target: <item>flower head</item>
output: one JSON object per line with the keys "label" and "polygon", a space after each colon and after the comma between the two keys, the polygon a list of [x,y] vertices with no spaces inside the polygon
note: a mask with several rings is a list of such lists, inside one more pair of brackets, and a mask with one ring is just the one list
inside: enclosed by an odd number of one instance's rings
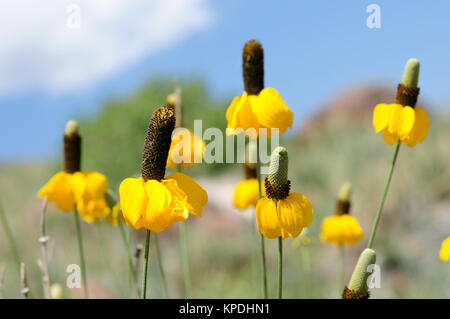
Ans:
{"label": "flower head", "polygon": [[288,155],[287,150],[283,147],[278,147],[272,152],[270,162],[269,173],[265,180],[266,198],[261,198],[258,202],[256,208],[257,225],[260,233],[269,238],[276,238],[281,236],[284,239],[288,237],[296,237],[301,233],[303,228],[311,225],[313,218],[313,209],[308,199],[303,195],[299,193],[290,193],[290,182],[287,178],[288,162]]}
{"label": "flower head", "polygon": [[389,145],[393,145],[401,141],[410,147],[414,147],[417,143],[421,143],[425,140],[429,126],[429,118],[425,110],[415,106],[420,89],[417,87],[420,65],[418,59],[410,59],[406,66],[402,81],[398,86],[397,91],[396,104],[379,104],[374,108],[373,123],[376,133],[383,131],[383,135],[384,139]]}
{"label": "flower head", "polygon": [[192,167],[196,161],[194,160],[197,158],[201,159],[206,145],[204,141],[199,137],[189,130],[184,128],[177,132],[180,134],[175,135],[172,139],[168,155],[167,162],[167,166],[171,168],[176,169],[179,165],[185,167]]}
{"label": "flower head", "polygon": [[189,213],[201,216],[202,210],[207,201],[207,195],[205,190],[191,178],[181,173],[174,173],[164,178],[168,153],[171,143],[171,135],[175,125],[174,108],[166,106],[159,109],[155,112],[150,122],[143,152],[142,173],[142,178],[126,178],[121,184],[119,189],[121,206],[125,221],[131,226],[138,229],[142,227],[155,232],[160,232],[178,221],[187,220]]}
{"label": "flower head", "polygon": [[89,171],[80,172],[81,137],[78,132],[78,124],[74,121],[69,121],[66,127],[66,131],[64,137],[64,160],[65,171],[56,173],[38,192],[38,196],[43,198],[46,197],[49,202],[54,202],[59,210],[64,211],[72,211],[76,208],[84,220],[88,222],[96,221],[103,218],[110,213],[110,209],[106,203],[105,194],[108,184],[105,176],[97,172]]}
{"label": "flower head", "polygon": [[[227,133],[238,134],[244,131],[251,138],[256,138],[259,133],[259,129],[263,128],[267,129],[266,136],[271,138],[271,128],[279,129],[279,135],[283,134],[288,128],[292,126],[293,118],[293,112],[282,99],[278,91],[272,88],[264,88],[264,66],[263,49],[260,43],[253,39],[245,44],[243,52],[243,73],[245,90],[243,94],[234,98],[226,113],[226,117],[228,124],[228,128]],[[249,129],[255,129],[254,133],[247,131]]]}
{"label": "flower head", "polygon": [[442,244],[440,252],[440,258],[444,261],[449,261],[450,259],[450,237],[449,235],[442,243]]}
{"label": "flower head", "polygon": [[356,218],[350,215],[350,197],[352,190],[350,183],[344,183],[341,187],[339,194],[338,201],[337,199],[336,215],[327,217],[322,222],[322,231],[320,236],[322,241],[338,245],[346,244],[350,246],[360,240],[363,236],[363,232]]}

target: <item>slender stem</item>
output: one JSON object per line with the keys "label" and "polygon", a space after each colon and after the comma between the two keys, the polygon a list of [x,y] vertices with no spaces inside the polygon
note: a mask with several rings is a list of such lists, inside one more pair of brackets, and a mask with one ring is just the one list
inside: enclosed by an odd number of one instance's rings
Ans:
{"label": "slender stem", "polygon": [[21,262],[14,237],[7,221],[5,212],[1,203],[0,204],[0,220],[3,225],[6,234],[9,242],[12,253],[13,254],[16,265],[16,270],[18,275],[20,275]]}
{"label": "slender stem", "polygon": [[[262,264],[263,280],[263,288],[264,298],[267,299],[268,297],[267,276],[266,262],[265,245],[265,240],[263,235],[261,233],[261,260]],[[258,196],[260,200],[262,196],[262,192],[261,189],[262,185],[260,169],[260,158],[259,153],[260,149],[259,140],[259,135],[256,141],[257,145],[256,151],[257,149],[257,162],[256,164],[257,168],[258,190]]]}
{"label": "slender stem", "polygon": [[182,221],[177,224],[179,224],[180,238],[180,245],[182,252],[182,259],[184,276],[185,286],[186,298],[189,298],[188,299],[192,297],[192,287],[190,273],[189,257],[188,248],[188,242],[187,244],[188,239],[186,223]]}
{"label": "slender stem", "polygon": [[164,270],[162,259],[162,255],[159,241],[159,237],[157,233],[154,234],[155,239],[157,252],[159,268],[163,285],[164,293],[166,299],[168,299],[169,298],[168,289],[167,283]]}
{"label": "slender stem", "polygon": [[24,299],[28,299],[30,290],[27,283],[27,280],[25,268],[25,264],[22,262],[20,266],[20,274],[22,287],[21,291],[22,295],[23,293]]}
{"label": "slender stem", "polygon": [[344,286],[345,280],[345,260],[344,249],[344,245],[341,245],[337,248],[339,248],[339,256],[340,261],[338,279],[338,290],[340,296],[341,294]]}
{"label": "slender stem", "polygon": [[370,238],[368,245],[368,248],[372,248],[375,235],[377,230],[385,200],[387,196],[388,191],[392,177],[396,162],[401,143],[399,142],[396,147],[394,155],[392,162],[392,165],[389,172],[387,183],[386,183],[382,198],[379,206],[373,226]]}
{"label": "slender stem", "polygon": [[129,271],[129,281],[130,281],[132,277],[134,284],[137,285],[137,275],[135,269],[133,265],[133,262],[131,250],[129,239],[125,233],[124,226],[123,228],[123,224],[120,220],[118,224],[122,239],[124,243],[127,255]]}
{"label": "slender stem", "polygon": [[82,238],[82,234],[81,230],[79,214],[77,209],[75,208],[74,212],[76,227],[77,232],[78,244],[80,259],[82,276],[84,293],[84,298],[87,299],[88,297],[88,293],[87,278],[85,261],[84,254]]}
{"label": "slender stem", "polygon": [[279,237],[278,238],[278,299],[282,299],[282,287],[283,275],[282,276],[283,269],[282,271],[283,265],[283,240],[281,236]]}
{"label": "slender stem", "polygon": [[47,245],[49,238],[46,234],[45,219],[46,212],[47,206],[47,197],[45,197],[43,201],[43,205],[41,213],[40,222],[40,236],[39,241],[41,245],[42,262],[39,263],[42,273],[42,279],[44,296],[47,300],[51,298],[51,294],[49,270],[49,265],[48,256]]}
{"label": "slender stem", "polygon": [[147,289],[147,275],[148,269],[149,255],[150,237],[151,231],[147,229],[146,236],[145,252],[144,259],[144,266],[142,278],[142,284],[141,297],[142,299],[146,299]]}

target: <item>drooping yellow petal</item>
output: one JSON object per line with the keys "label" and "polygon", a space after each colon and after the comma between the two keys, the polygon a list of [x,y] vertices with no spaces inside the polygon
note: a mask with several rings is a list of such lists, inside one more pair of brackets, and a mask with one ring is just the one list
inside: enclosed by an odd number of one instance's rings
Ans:
{"label": "drooping yellow petal", "polygon": [[75,208],[75,195],[72,188],[72,174],[64,172],[58,172],[38,191],[38,196],[42,198],[47,197],[48,202],[54,202],[59,210],[66,211],[73,211]]}
{"label": "drooping yellow petal", "polygon": [[277,214],[277,210],[274,202],[270,199],[263,198],[258,201],[256,208],[256,212],[257,224],[259,232],[268,238],[274,239],[281,236],[281,228],[279,220]]}
{"label": "drooping yellow petal", "polygon": [[187,201],[187,195],[179,186],[176,180],[172,179],[167,180],[163,180],[162,182],[165,187],[170,191],[171,195],[171,200],[169,210],[170,211],[171,223],[177,221],[181,221],[186,220],[189,216],[189,205]]}
{"label": "drooping yellow petal", "polygon": [[283,238],[291,237],[295,238],[302,232],[303,227],[307,227],[311,225],[313,218],[313,209],[311,204],[308,199],[304,195],[297,193],[290,193],[289,196],[277,202],[277,210]]}
{"label": "drooping yellow petal", "polygon": [[414,125],[411,131],[402,141],[410,147],[414,147],[417,143],[421,143],[425,140],[429,127],[429,118],[425,110],[421,108],[415,108],[415,118]]}
{"label": "drooping yellow petal", "polygon": [[128,225],[138,228],[142,227],[141,222],[141,218],[145,215],[146,207],[147,209],[148,198],[144,182],[142,178],[125,178],[120,185],[119,189],[120,199],[122,211],[124,218]]}
{"label": "drooping yellow petal", "polygon": [[108,183],[106,178],[104,175],[97,172],[91,171],[82,172],[84,173],[86,184],[86,189],[85,191],[90,194],[88,195],[94,198],[104,198],[105,196],[106,189],[108,188]]}
{"label": "drooping yellow petal", "polygon": [[252,113],[255,115],[260,127],[267,128],[267,132],[266,136],[270,138],[271,136],[271,128],[279,129],[279,135],[283,134],[288,128],[292,126],[293,120],[293,112],[285,103],[276,89],[270,88],[265,88],[257,95],[249,95],[248,99],[251,105]]}
{"label": "drooping yellow petal", "polygon": [[398,143],[399,139],[395,136],[393,134],[389,133],[387,129],[386,128],[383,132],[383,137],[386,142],[387,143],[392,146],[393,145],[397,143]]}
{"label": "drooping yellow petal", "polygon": [[195,214],[193,215],[201,216],[203,207],[205,206],[208,200],[208,196],[206,191],[192,178],[182,173],[176,172],[166,177],[165,180],[169,180],[172,179],[176,181],[178,186],[187,196],[187,207],[190,213]]}
{"label": "drooping yellow petal", "polygon": [[393,117],[390,123],[389,122],[388,132],[400,139],[403,139],[409,134],[413,127],[415,118],[415,114],[414,109],[408,106],[404,106],[406,107],[397,108],[394,113]]}
{"label": "drooping yellow petal", "polygon": [[450,259],[450,237],[447,237],[442,243],[442,244],[440,252],[440,258],[444,261],[449,261]]}
{"label": "drooping yellow petal", "polygon": [[385,129],[390,123],[396,110],[401,106],[397,104],[379,104],[375,107],[373,115],[373,125],[377,134],[380,131]]}
{"label": "drooping yellow petal", "polygon": [[320,236],[323,241],[334,244],[339,245],[346,244],[350,246],[360,240],[363,236],[363,232],[357,220],[353,216],[346,214],[326,217],[323,221],[321,227],[322,231]]}
{"label": "drooping yellow petal", "polygon": [[91,199],[79,200],[77,202],[77,208],[80,214],[80,217],[87,222],[92,223],[100,220],[104,218],[110,214],[111,210],[107,204],[106,200],[103,198],[89,198]]}
{"label": "drooping yellow petal", "polygon": [[235,186],[233,200],[234,205],[238,208],[242,210],[246,209],[250,206],[256,206],[259,198],[258,184],[258,180],[254,178],[250,179],[247,179],[240,182]]}
{"label": "drooping yellow petal", "polygon": [[160,232],[168,227],[172,224],[172,218],[170,209],[170,205],[172,200],[172,195],[168,188],[158,181],[154,180],[149,180],[145,182],[145,189],[148,199],[145,214],[145,218],[143,219],[144,227],[152,231],[156,232]]}

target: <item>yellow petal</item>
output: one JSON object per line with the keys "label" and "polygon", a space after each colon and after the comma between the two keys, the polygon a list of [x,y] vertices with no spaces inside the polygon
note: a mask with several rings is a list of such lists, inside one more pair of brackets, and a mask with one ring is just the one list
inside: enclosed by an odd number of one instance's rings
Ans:
{"label": "yellow petal", "polygon": [[171,174],[164,179],[168,180],[172,179],[176,181],[178,186],[187,196],[187,207],[190,213],[195,214],[193,215],[201,216],[203,207],[205,206],[208,200],[208,196],[206,191],[192,178],[182,173],[178,172]]}
{"label": "yellow petal", "polygon": [[104,198],[105,196],[106,189],[108,188],[108,184],[107,180],[105,176],[97,172],[89,171],[85,171],[87,172],[83,172],[83,173],[85,177],[86,185],[86,189],[85,191],[89,193],[89,195],[93,197],[94,198]]}
{"label": "yellow petal", "polygon": [[242,96],[234,99],[232,103],[228,109],[226,115],[228,123],[227,128],[232,130],[227,130],[227,134],[238,134],[243,132],[244,130],[253,129],[254,131],[249,130],[246,134],[253,139],[257,137],[260,125],[252,110],[252,106],[249,102],[249,96],[245,91]]}
{"label": "yellow petal", "polygon": [[135,228],[141,228],[140,219],[145,215],[145,211],[147,206],[148,198],[145,187],[144,182],[142,178],[128,178],[123,180],[119,187],[120,199],[123,214],[124,218],[128,225],[132,226]]}
{"label": "yellow petal", "polygon": [[415,118],[415,114],[414,109],[408,106],[404,106],[406,107],[397,108],[394,113],[392,120],[389,125],[388,130],[392,135],[396,136],[400,139],[405,138],[410,132],[413,127]]}
{"label": "yellow petal", "polygon": [[238,208],[243,210],[248,208],[250,206],[256,206],[259,198],[258,185],[258,180],[253,178],[251,179],[247,179],[240,182],[235,186],[233,200],[234,205]]}
{"label": "yellow petal", "polygon": [[390,133],[389,134],[388,130],[384,130],[383,133],[383,137],[386,142],[387,143],[392,146],[393,145],[397,143],[398,143],[399,139]]}
{"label": "yellow petal", "polygon": [[279,135],[283,134],[287,129],[287,128],[292,126],[293,120],[293,112],[285,103],[276,89],[270,88],[265,88],[257,95],[249,95],[249,100],[252,112],[255,115],[260,127],[267,128],[267,132],[266,136],[270,138],[271,136],[271,128],[279,129]]}
{"label": "yellow petal", "polygon": [[421,108],[415,108],[415,120],[414,125],[411,131],[402,141],[410,147],[412,147],[419,143],[423,142],[425,140],[429,127],[429,118],[425,110]]}
{"label": "yellow petal", "polygon": [[280,225],[282,229],[282,234],[283,238],[290,237],[296,238],[302,231],[303,227],[307,227],[311,225],[313,218],[313,209],[311,204],[308,199],[304,195],[297,193],[291,193],[287,198],[277,201],[277,209]]}
{"label": "yellow petal", "polygon": [[270,199],[263,198],[258,201],[256,208],[257,225],[260,233],[269,238],[273,239],[281,236],[281,228],[277,214],[277,210],[274,202]]}
{"label": "yellow petal", "polygon": [[379,104],[375,107],[373,115],[373,125],[377,134],[379,132],[385,129],[389,124],[391,121],[396,110],[401,106],[397,104]]}
{"label": "yellow petal", "polygon": [[447,237],[442,243],[442,244],[440,252],[440,258],[444,261],[449,261],[450,259],[450,237]]}
{"label": "yellow petal", "polygon": [[47,197],[48,202],[54,202],[59,210],[66,211],[73,211],[75,208],[75,196],[72,187],[72,174],[64,172],[59,172],[52,177],[47,183],[47,184],[42,187],[38,193],[38,197]]}
{"label": "yellow petal", "polygon": [[170,204],[172,200],[172,195],[168,188],[158,181],[154,180],[149,180],[145,182],[145,187],[146,193],[148,197],[148,201],[145,213],[144,226],[148,229],[155,232],[160,232],[170,226],[172,222],[170,212]]}

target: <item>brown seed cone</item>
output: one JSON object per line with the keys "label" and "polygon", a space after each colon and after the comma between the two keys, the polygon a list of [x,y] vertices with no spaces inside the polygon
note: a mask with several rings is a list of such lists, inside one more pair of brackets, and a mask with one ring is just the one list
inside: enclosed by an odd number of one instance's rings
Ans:
{"label": "brown seed cone", "polygon": [[257,171],[256,164],[249,164],[245,163],[244,166],[245,179],[252,179],[257,178]]}
{"label": "brown seed cone", "polygon": [[337,202],[336,211],[336,215],[338,215],[349,214],[351,205],[352,204],[348,201],[338,200]]}
{"label": "brown seed cone", "polygon": [[399,84],[398,85],[397,90],[396,103],[405,106],[409,106],[413,108],[415,107],[417,100],[419,94],[420,88],[416,88],[407,86],[401,83]]}
{"label": "brown seed cone", "polygon": [[74,173],[80,171],[81,151],[81,136],[76,132],[69,135],[65,134],[64,137],[64,162],[65,172],[70,173]]}
{"label": "brown seed cone", "polygon": [[369,299],[370,297],[370,293],[368,292],[361,294],[354,290],[349,289],[346,285],[345,287],[342,294],[342,299]]}
{"label": "brown seed cone", "polygon": [[245,44],[243,51],[243,67],[244,87],[247,94],[252,95],[257,95],[264,87],[264,57],[262,45],[258,41],[254,40],[251,40]]}
{"label": "brown seed cone", "polygon": [[290,185],[291,183],[289,179],[284,185],[279,185],[271,183],[267,176],[265,179],[265,186],[266,196],[271,199],[281,200],[285,198],[289,195],[290,189]]}
{"label": "brown seed cone", "polygon": [[175,115],[174,108],[170,106],[164,106],[155,111],[150,121],[148,129],[143,152],[142,167],[141,173],[144,180],[154,179],[159,181],[163,179],[165,175],[166,164],[171,142],[171,136],[175,126]]}

